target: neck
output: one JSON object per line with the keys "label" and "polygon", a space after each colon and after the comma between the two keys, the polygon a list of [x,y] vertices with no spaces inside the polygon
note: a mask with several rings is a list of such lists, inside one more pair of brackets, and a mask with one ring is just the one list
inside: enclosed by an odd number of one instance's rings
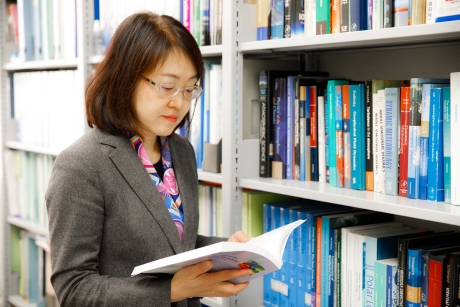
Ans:
{"label": "neck", "polygon": [[159,160],[161,156],[161,146],[159,138],[156,135],[155,137],[151,137],[147,138],[144,140],[142,140],[143,145],[147,152],[149,156],[150,160],[153,164],[159,161]]}

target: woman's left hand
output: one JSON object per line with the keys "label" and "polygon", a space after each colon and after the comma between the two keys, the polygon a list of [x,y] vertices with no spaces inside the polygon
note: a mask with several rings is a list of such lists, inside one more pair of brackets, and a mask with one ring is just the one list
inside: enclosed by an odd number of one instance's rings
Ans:
{"label": "woman's left hand", "polygon": [[253,237],[248,236],[242,231],[236,231],[228,240],[228,242],[236,242],[245,243],[249,241]]}

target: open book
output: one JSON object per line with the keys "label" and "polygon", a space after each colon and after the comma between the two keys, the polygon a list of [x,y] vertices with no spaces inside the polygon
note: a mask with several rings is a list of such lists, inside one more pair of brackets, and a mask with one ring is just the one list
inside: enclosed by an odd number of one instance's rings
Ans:
{"label": "open book", "polygon": [[181,268],[202,262],[206,260],[213,260],[213,267],[209,272],[231,269],[249,268],[253,271],[252,275],[230,280],[228,281],[235,284],[245,282],[252,279],[257,278],[277,270],[281,268],[283,264],[282,258],[288,238],[293,230],[306,220],[299,220],[256,237],[245,243],[233,242],[223,242],[217,243],[193,250],[154,261],[135,267],[131,275],[134,276],[143,273],[157,273],[174,274]]}

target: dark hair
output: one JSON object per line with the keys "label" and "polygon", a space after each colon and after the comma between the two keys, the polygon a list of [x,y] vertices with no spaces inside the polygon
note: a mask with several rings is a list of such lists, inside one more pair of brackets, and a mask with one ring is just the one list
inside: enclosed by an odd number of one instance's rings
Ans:
{"label": "dark hair", "polygon": [[[136,133],[142,137],[142,128],[135,115],[133,104],[133,96],[137,83],[144,72],[152,71],[161,66],[170,54],[176,52],[189,58],[197,73],[197,78],[201,79],[203,72],[203,58],[195,40],[188,30],[178,21],[172,17],[164,15],[160,15],[150,12],[135,13],[128,17],[119,25],[112,38],[104,58],[96,67],[94,72],[87,82],[85,97],[87,122],[90,127],[96,126],[109,133],[116,135],[131,133]],[[189,113],[188,113],[176,128],[183,127],[189,120]]]}

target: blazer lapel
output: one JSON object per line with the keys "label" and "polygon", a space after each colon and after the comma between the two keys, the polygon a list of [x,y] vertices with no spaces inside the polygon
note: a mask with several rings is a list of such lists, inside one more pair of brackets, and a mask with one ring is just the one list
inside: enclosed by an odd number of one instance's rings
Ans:
{"label": "blazer lapel", "polygon": [[179,187],[181,201],[184,214],[184,230],[182,244],[183,251],[194,249],[196,242],[196,235],[197,229],[194,229],[195,221],[198,217],[198,206],[192,202],[197,202],[197,195],[194,196],[192,191],[197,189],[197,180],[196,169],[190,167],[190,158],[183,147],[184,144],[179,144],[176,140],[175,135],[169,138],[170,149],[176,180]]}
{"label": "blazer lapel", "polygon": [[130,141],[127,137],[115,136],[108,134],[99,130],[100,139],[101,144],[108,145],[115,148],[110,152],[109,157],[122,175],[150,212],[169,240],[175,252],[180,254],[181,250],[181,245],[177,229],[158,191],[137,155],[136,151],[133,148]]}

